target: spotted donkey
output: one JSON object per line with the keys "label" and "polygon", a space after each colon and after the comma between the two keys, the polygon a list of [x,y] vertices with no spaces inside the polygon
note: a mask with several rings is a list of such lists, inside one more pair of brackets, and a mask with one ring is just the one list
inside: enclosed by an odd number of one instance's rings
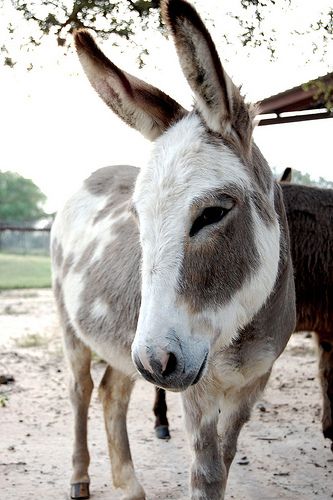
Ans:
{"label": "spotted donkey", "polygon": [[274,182],[268,166],[252,139],[253,108],[245,104],[239,92],[221,66],[213,41],[195,10],[184,0],[163,0],[162,5],[163,17],[174,39],[183,71],[195,95],[196,103],[193,111],[188,112],[162,92],[119,69],[103,54],[86,31],[78,31],[75,36],[77,52],[90,82],[105,102],[124,120],[156,143],[151,160],[141,171],[129,166],[108,167],[95,172],[57,215],[52,232],[52,252],[54,289],[64,331],[64,344],[71,372],[70,396],[73,405],[75,430],[71,498],[87,498],[89,494],[87,431],[87,414],[93,385],[90,373],[91,350],[96,351],[108,364],[100,386],[114,485],[124,490],[125,498],[133,500],[145,499],[145,494],[134,473],[126,427],[126,414],[131,391],[138,372],[147,380],[166,389],[181,391],[186,426],[194,456],[191,471],[191,499],[215,500],[224,498],[227,477],[241,427],[248,420],[252,405],[266,384],[274,361],[282,352],[295,325],[294,287],[286,218],[280,187]]}

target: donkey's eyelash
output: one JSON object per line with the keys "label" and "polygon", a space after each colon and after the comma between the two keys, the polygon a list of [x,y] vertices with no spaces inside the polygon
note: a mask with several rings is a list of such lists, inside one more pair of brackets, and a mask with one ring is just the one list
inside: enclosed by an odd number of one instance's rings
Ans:
{"label": "donkey's eyelash", "polygon": [[202,212],[195,220],[191,227],[189,235],[192,237],[196,235],[200,230],[206,226],[210,225],[215,224],[221,221],[225,216],[231,210],[221,206],[213,206],[209,207],[206,207]]}

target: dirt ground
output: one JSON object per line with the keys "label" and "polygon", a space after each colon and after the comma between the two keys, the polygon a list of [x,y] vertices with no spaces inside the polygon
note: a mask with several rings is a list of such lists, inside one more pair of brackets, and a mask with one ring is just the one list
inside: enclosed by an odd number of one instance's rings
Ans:
{"label": "dirt ground", "polygon": [[[11,374],[16,378],[14,383],[0,386],[0,500],[30,500],[38,497],[50,500],[67,499],[71,464],[72,420],[66,385],[66,367],[62,356],[60,336],[51,291],[45,290],[0,292],[0,374]],[[333,456],[328,442],[322,438],[320,420],[321,398],[317,376],[317,365],[312,339],[301,333],[293,336],[286,350],[277,362],[264,396],[254,408],[251,421],[244,428],[240,437],[237,455],[231,469],[226,498],[238,500],[272,500],[278,499],[299,500],[328,499],[333,497]],[[128,424],[133,456],[139,478],[147,492],[147,500],[180,500],[188,498],[188,479],[189,457],[180,408],[179,394],[167,394],[172,437],[168,443],[154,438],[152,409],[154,388],[142,380],[135,386],[128,418]],[[122,496],[112,488],[101,407],[95,391],[93,396],[89,420],[89,438],[91,457],[91,493],[94,500],[118,500]],[[93,376],[96,387],[106,366],[96,360],[93,367]]]}

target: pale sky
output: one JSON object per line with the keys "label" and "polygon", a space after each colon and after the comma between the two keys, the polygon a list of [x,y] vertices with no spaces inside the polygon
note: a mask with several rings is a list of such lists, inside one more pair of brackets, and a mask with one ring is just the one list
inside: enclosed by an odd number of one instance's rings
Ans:
{"label": "pale sky", "polygon": [[[48,197],[47,210],[56,210],[90,173],[100,167],[113,164],[133,164],[141,167],[148,158],[151,145],[141,135],[124,124],[112,113],[94,92],[82,71],[74,54],[61,58],[51,39],[38,52],[41,67],[28,73],[22,68],[1,68],[0,83],[1,87],[0,100],[1,117],[0,126],[1,147],[0,152],[0,170],[12,170],[32,179]],[[301,30],[307,19],[313,19],[315,9],[319,19],[321,10],[327,10],[332,0],[292,0],[296,10],[285,10],[279,17],[275,14],[267,20],[266,29],[275,29],[279,37],[277,60],[270,63],[268,51],[260,47],[250,50],[241,46],[238,41],[235,21],[225,15],[225,11],[238,5],[238,0],[198,0],[195,4],[206,19],[217,45],[222,61],[237,85],[242,84],[242,88],[248,99],[255,101],[332,71],[333,63],[327,58],[322,59],[312,54],[311,42],[307,38],[288,36],[290,26]],[[256,141],[272,167],[279,171],[288,166],[308,173],[315,178],[321,176],[333,181],[332,149],[333,119],[299,123],[269,126],[256,128],[254,135]],[[149,32],[140,40],[150,46],[150,58],[142,71],[138,70],[136,64],[137,51],[128,48],[125,54],[106,41],[102,45],[105,52],[116,64],[161,88],[190,109],[192,101],[191,93],[181,73],[172,43],[165,40],[159,35]],[[222,34],[227,34],[231,43],[226,44]],[[213,17],[215,12],[214,27],[210,21]],[[6,21],[0,21],[0,30]]]}

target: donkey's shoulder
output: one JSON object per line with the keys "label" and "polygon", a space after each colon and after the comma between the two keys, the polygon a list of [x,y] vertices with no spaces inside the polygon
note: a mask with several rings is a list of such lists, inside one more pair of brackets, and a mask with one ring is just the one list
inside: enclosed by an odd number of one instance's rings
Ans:
{"label": "donkey's shoulder", "polygon": [[84,182],[84,188],[91,194],[97,196],[108,196],[111,194],[117,194],[124,195],[132,192],[137,175],[140,170],[136,167],[128,165],[114,165],[101,168],[93,172]]}

